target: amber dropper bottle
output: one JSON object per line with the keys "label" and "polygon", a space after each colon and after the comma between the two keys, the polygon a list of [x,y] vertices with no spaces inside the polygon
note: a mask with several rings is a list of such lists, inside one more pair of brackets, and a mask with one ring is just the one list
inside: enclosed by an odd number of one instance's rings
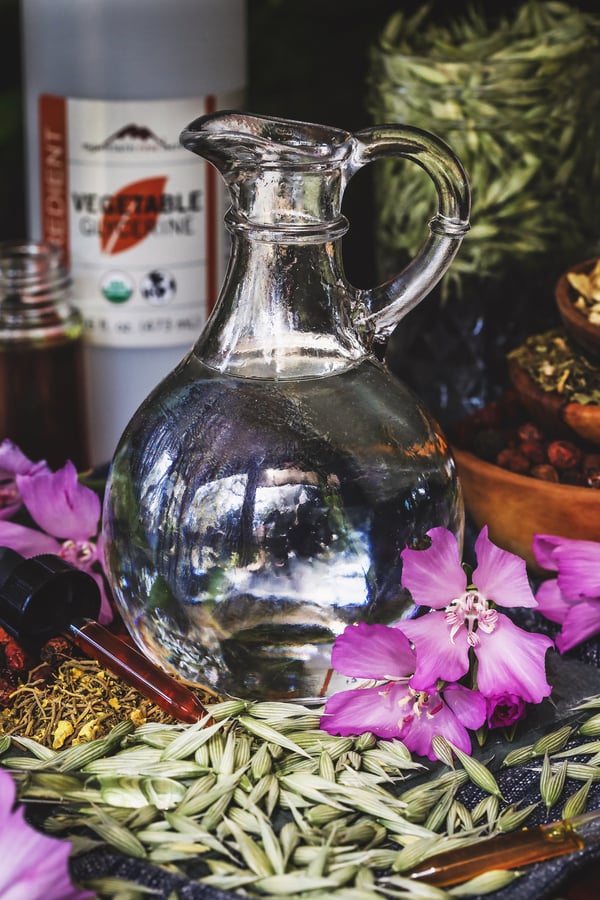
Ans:
{"label": "amber dropper bottle", "polygon": [[192,691],[155,665],[137,650],[116,636],[92,619],[81,619],[68,624],[64,631],[84,653],[94,659],[119,676],[127,683],[179,721],[193,724],[206,715],[208,724],[209,714]]}
{"label": "amber dropper bottle", "polygon": [[476,876],[495,869],[512,869],[536,862],[540,862],[583,849],[588,843],[600,841],[600,810],[596,810],[572,818],[534,827],[521,829],[513,833],[483,839],[471,845],[431,856],[408,875],[412,878],[438,887],[447,887],[464,882]]}
{"label": "amber dropper bottle", "polygon": [[86,441],[83,358],[83,318],[72,302],[70,276],[61,259],[59,248],[46,243],[10,241],[0,243],[0,436],[10,438],[31,459],[45,459],[51,467],[61,467],[69,458],[82,471],[89,463]]}
{"label": "amber dropper bottle", "polygon": [[179,721],[193,723],[205,718],[207,724],[212,722],[209,713],[189,688],[152,663],[147,657],[95,621],[100,608],[100,593],[95,580],[88,574],[75,568],[57,556],[46,554],[26,559],[10,548],[0,548],[0,624],[17,639],[39,646],[52,636],[65,633],[88,655],[122,678],[127,683]]}

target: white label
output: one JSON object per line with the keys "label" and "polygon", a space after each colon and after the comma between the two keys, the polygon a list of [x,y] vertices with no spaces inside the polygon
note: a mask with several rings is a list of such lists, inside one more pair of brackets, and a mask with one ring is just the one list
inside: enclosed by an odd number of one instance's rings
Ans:
{"label": "white label", "polygon": [[119,347],[143,347],[192,345],[215,301],[222,276],[226,252],[223,221],[225,194],[223,182],[215,169],[179,144],[179,134],[192,120],[216,107],[233,105],[211,97],[196,99],[149,101],[115,101],[68,99],[46,95],[40,99],[41,180],[43,237],[61,245],[74,279],[73,302],[82,310],[88,342]]}

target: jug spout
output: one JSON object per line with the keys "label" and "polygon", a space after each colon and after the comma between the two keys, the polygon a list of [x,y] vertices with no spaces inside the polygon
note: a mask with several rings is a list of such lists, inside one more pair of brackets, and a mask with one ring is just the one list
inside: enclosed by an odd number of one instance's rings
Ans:
{"label": "jug spout", "polygon": [[219,171],[229,187],[233,204],[226,221],[232,231],[240,224],[266,228],[291,226],[289,237],[293,239],[293,228],[300,227],[299,240],[311,239],[305,229],[326,226],[325,240],[341,236],[348,228],[347,220],[340,215],[341,200],[344,184],[344,167],[352,155],[353,141],[350,133],[324,126],[232,112],[218,112],[198,118],[183,132],[180,138],[182,145],[211,162]]}
{"label": "jug spout", "polygon": [[352,137],[350,133],[332,127],[230,111],[220,111],[197,118],[181,133],[180,140],[183,146],[212,162],[229,182],[241,173],[264,166],[313,166],[320,163],[342,164],[352,153]]}

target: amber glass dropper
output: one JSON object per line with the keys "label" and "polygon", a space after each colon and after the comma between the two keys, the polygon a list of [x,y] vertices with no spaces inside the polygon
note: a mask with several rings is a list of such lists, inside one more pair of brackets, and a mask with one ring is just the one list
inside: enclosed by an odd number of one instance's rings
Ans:
{"label": "amber glass dropper", "polygon": [[57,556],[46,554],[26,559],[10,548],[0,547],[0,623],[16,638],[39,646],[55,634],[65,633],[89,656],[99,662],[179,721],[193,723],[205,718],[207,724],[212,723],[209,713],[190,689],[153,663],[140,652],[95,621],[99,612],[101,600],[98,585],[91,575],[74,567]]}
{"label": "amber glass dropper", "polygon": [[439,887],[447,887],[464,882],[476,876],[495,869],[510,869],[533,863],[547,860],[583,849],[589,843],[600,840],[600,809],[571,818],[520,830],[513,833],[485,838],[471,845],[436,854],[427,859],[416,869],[409,873],[409,877]]}
{"label": "amber glass dropper", "polygon": [[209,714],[192,690],[155,665],[136,649],[119,638],[94,620],[82,619],[68,624],[64,633],[87,655],[94,659],[119,676],[128,684],[179,721],[193,723],[207,716],[207,725],[212,721]]}

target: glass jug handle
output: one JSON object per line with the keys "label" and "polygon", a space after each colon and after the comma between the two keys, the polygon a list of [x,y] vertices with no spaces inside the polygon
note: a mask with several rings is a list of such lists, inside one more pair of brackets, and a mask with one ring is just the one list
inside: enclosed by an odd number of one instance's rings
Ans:
{"label": "glass jug handle", "polygon": [[399,275],[374,288],[355,290],[354,297],[365,310],[365,322],[378,342],[386,341],[397,323],[429,293],[442,277],[452,262],[469,227],[470,191],[466,174],[461,164],[450,148],[435,136],[415,127],[390,125],[367,128],[354,134],[355,150],[348,163],[347,176],[351,177],[358,169],[378,159],[401,157],[413,161],[427,173],[435,185],[438,198],[438,211],[429,223],[430,233],[417,254]]}

